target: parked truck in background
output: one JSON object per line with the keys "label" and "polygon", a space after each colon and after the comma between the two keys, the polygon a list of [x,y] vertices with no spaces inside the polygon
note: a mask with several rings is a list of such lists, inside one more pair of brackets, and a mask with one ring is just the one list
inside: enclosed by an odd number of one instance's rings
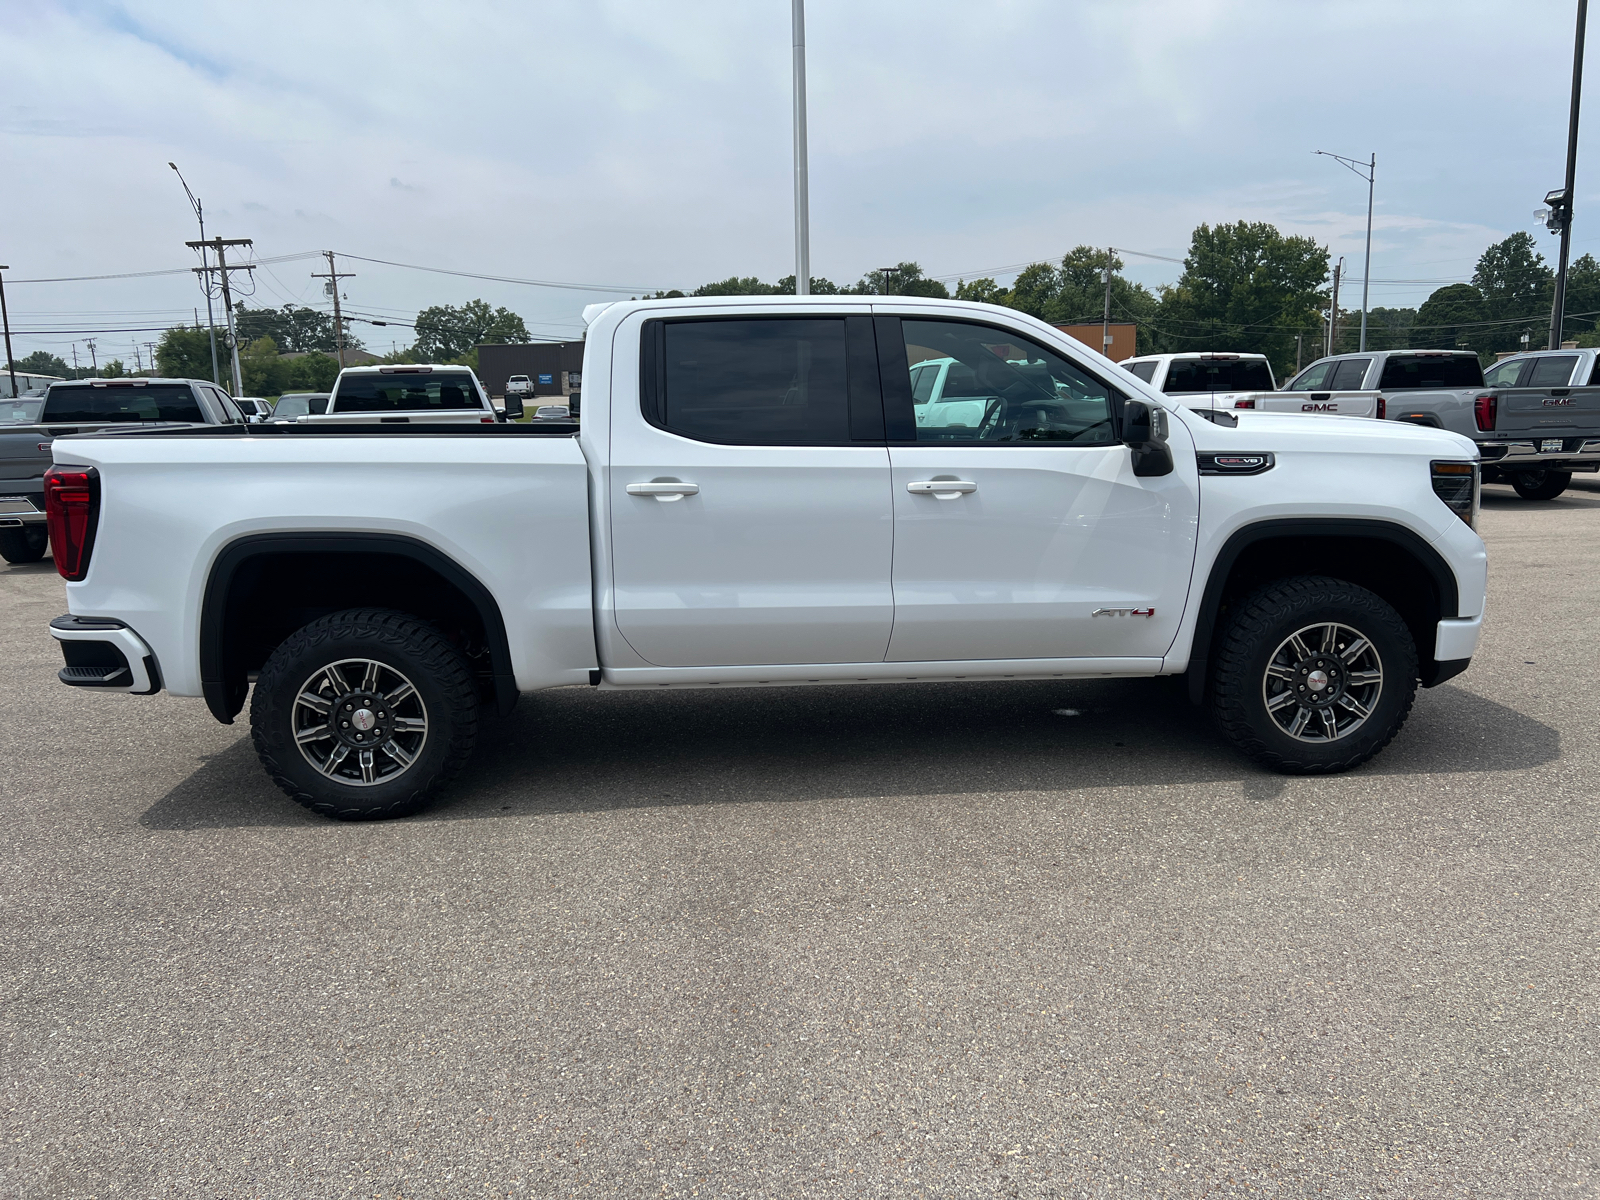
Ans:
{"label": "parked truck in background", "polygon": [[32,423],[8,422],[0,425],[0,556],[11,564],[40,561],[48,548],[43,476],[51,461],[50,445],[55,437],[131,425],[168,424],[241,425],[245,418],[233,401],[214,385],[200,381],[158,378],[119,378],[53,382],[41,400],[7,402],[15,406],[39,404],[38,412],[28,412]]}
{"label": "parked truck in background", "polygon": [[[1277,771],[1336,772],[1371,758],[1400,730],[1416,692],[1466,670],[1483,624],[1487,558],[1476,532],[1477,462],[1472,442],[1447,430],[1248,412],[1207,420],[1042,321],[1003,307],[914,297],[688,297],[590,306],[584,372],[588,405],[582,426],[298,423],[93,434],[56,440],[46,499],[70,611],[49,626],[64,653],[63,683],[97,690],[199,696],[227,724],[249,703],[253,739],[264,768],[295,801],[335,818],[367,818],[415,812],[467,760],[483,705],[506,712],[521,693],[562,686],[638,690],[1180,675],[1237,749]],[[912,378],[919,367],[948,359],[971,371],[987,399],[959,421],[918,423]]]}
{"label": "parked truck in background", "polygon": [[323,412],[298,415],[295,422],[315,424],[365,422],[384,424],[410,423],[487,425],[524,415],[521,398],[508,393],[504,410],[496,409],[473,371],[466,366],[430,364],[345,367],[339,374]]}
{"label": "parked truck in background", "polygon": [[1287,387],[1302,391],[1317,371],[1324,380],[1341,373],[1384,396],[1389,420],[1449,430],[1474,439],[1481,455],[1485,482],[1510,483],[1526,500],[1551,500],[1566,490],[1573,472],[1600,470],[1600,387],[1587,386],[1593,370],[1593,351],[1551,351],[1516,356],[1493,366],[1486,376],[1474,351],[1390,350],[1335,356],[1313,364]]}
{"label": "parked truck in background", "polygon": [[1196,410],[1208,412],[1248,410],[1323,415],[1382,417],[1379,393],[1344,387],[1343,379],[1327,378],[1328,387],[1322,387],[1322,376],[1313,392],[1291,388],[1279,391],[1268,359],[1262,354],[1224,352],[1188,352],[1143,356],[1122,361],[1121,366],[1153,387]]}

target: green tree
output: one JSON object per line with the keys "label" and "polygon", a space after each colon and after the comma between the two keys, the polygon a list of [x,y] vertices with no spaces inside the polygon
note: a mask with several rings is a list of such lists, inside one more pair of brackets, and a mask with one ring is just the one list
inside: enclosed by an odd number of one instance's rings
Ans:
{"label": "green tree", "polygon": [[1181,277],[1173,287],[1164,288],[1155,315],[1163,348],[1253,352],[1267,355],[1281,375],[1294,363],[1295,333],[1320,327],[1329,252],[1307,237],[1287,237],[1269,223],[1236,222],[1195,228]]}
{"label": "green tree", "polygon": [[970,281],[959,280],[954,295],[955,299],[984,303],[1003,304],[1007,290],[992,278],[984,277]]}
{"label": "green tree", "polygon": [[[154,350],[158,374],[171,378],[185,378],[209,381],[213,378],[209,331],[203,327],[176,326],[166,330]],[[226,348],[219,337],[217,346],[219,366],[225,363]]]}
{"label": "green tree", "polygon": [[1526,332],[1531,333],[1529,347],[1537,349],[1544,345],[1549,324],[1553,290],[1553,273],[1536,249],[1532,234],[1521,230],[1487,249],[1479,259],[1472,282],[1483,298],[1487,324],[1472,345],[1488,363],[1495,353],[1522,349],[1521,336]]}
{"label": "green tree", "polygon": [[[315,351],[334,352],[337,344],[332,315],[308,307],[286,304],[279,308],[248,309],[242,301],[235,304],[235,327],[241,344],[247,345],[263,337],[270,337],[283,353],[293,353]],[[345,341],[347,347],[362,348],[361,342],[347,331]]]}
{"label": "green tree", "polygon": [[733,276],[724,280],[703,284],[689,294],[697,297],[706,296],[740,296],[777,294],[777,286],[764,283],[756,276],[744,277]]}
{"label": "green tree", "polygon": [[1480,343],[1485,333],[1486,306],[1482,292],[1468,284],[1452,284],[1435,290],[1417,310],[1409,338],[1410,347],[1422,349],[1453,349],[1465,347],[1481,350]]}
{"label": "green tree", "polygon": [[[1105,273],[1108,255],[1106,249],[1080,245],[1064,256],[1059,265],[1040,263],[1030,265],[1017,275],[1010,289],[996,301],[1057,325],[1088,323],[1103,319],[1105,308]],[[1141,285],[1132,283],[1120,274],[1125,263],[1114,255],[1110,256],[1112,320],[1119,323],[1133,322],[1138,326],[1137,352],[1144,353],[1154,348],[1151,320],[1157,305],[1156,297]]]}
{"label": "green tree", "polygon": [[320,353],[310,353],[288,361],[288,372],[285,390],[325,392],[330,390],[340,371],[338,361],[333,356]]}
{"label": "green tree", "polygon": [[871,270],[849,291],[854,294],[865,295],[898,295],[949,298],[949,290],[943,282],[925,277],[921,266],[914,262],[901,262],[896,267]]}
{"label": "green tree", "polygon": [[1564,308],[1563,339],[1571,339],[1582,333],[1597,329],[1597,319],[1600,315],[1600,263],[1590,254],[1586,254],[1569,264]]}
{"label": "green tree", "polygon": [[531,337],[522,318],[504,307],[495,308],[486,301],[477,299],[458,307],[446,305],[426,308],[418,314],[415,324],[417,353],[426,361],[447,361],[461,358],[480,344],[528,343]]}
{"label": "green tree", "polygon": [[99,377],[104,378],[121,378],[126,376],[127,372],[123,362],[119,359],[113,359],[100,368]]}
{"label": "green tree", "polygon": [[46,351],[34,351],[15,363],[16,370],[65,378],[70,377],[72,370],[64,360]]}
{"label": "green tree", "polygon": [[273,338],[264,336],[251,341],[240,353],[240,368],[244,394],[248,396],[273,397],[287,390],[294,360],[286,360],[279,357],[279,349]]}
{"label": "green tree", "polygon": [[[809,295],[840,295],[845,290],[826,278],[812,277],[810,280]],[[774,294],[795,295],[796,276],[791,274],[778,280],[774,287]]]}
{"label": "green tree", "polygon": [[[1368,325],[1367,350],[1403,349],[1410,347],[1411,327],[1416,318],[1417,310],[1409,308],[1398,309],[1379,307],[1368,310]],[[1334,353],[1351,353],[1360,350],[1361,315],[1359,310],[1352,311],[1341,308],[1338,338]]]}

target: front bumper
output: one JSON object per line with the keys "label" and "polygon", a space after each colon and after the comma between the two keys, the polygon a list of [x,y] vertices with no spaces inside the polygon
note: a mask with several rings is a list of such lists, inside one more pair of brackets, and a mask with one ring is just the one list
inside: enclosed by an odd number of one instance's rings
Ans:
{"label": "front bumper", "polygon": [[125,623],[113,618],[83,617],[67,614],[50,622],[50,634],[61,643],[66,665],[58,674],[60,681],[69,686],[135,694],[153,694],[161,689],[160,674],[153,651]]}
{"label": "front bumper", "polygon": [[0,528],[10,527],[14,528],[26,525],[43,525],[46,521],[42,493],[0,493]]}
{"label": "front bumper", "polygon": [[1485,476],[1513,473],[1519,470],[1573,470],[1586,471],[1600,469],[1600,437],[1575,436],[1546,438],[1530,437],[1478,443]]}

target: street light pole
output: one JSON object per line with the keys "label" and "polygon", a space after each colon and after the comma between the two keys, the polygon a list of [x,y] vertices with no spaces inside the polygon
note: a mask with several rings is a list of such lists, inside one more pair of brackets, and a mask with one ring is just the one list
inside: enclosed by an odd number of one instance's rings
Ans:
{"label": "street light pole", "polygon": [[208,327],[214,384],[220,385],[220,371],[218,359],[210,283],[210,269],[204,246],[206,240],[203,221],[203,209],[201,203],[193,194],[174,162],[169,161],[169,166],[178,175],[199,222],[200,238],[203,270],[202,274],[203,288],[207,297],[208,309]]}
{"label": "street light pole", "polygon": [[1582,71],[1586,24],[1587,0],[1578,0],[1575,41],[1564,196],[1560,216],[1561,221],[1559,261],[1553,300],[1548,349],[1555,350],[1560,348],[1563,330],[1566,284],[1569,256],[1571,223],[1573,210]]}
{"label": "street light pole", "polygon": [[[10,395],[14,400],[18,394],[15,373],[15,366],[10,335],[8,311],[6,306],[3,283],[3,275],[0,275],[0,317],[4,324],[4,337],[8,371],[10,379]],[[0,265],[0,272],[10,269],[8,265]]]}
{"label": "street light pole", "polygon": [[794,100],[794,168],[796,243],[796,296],[808,295],[810,274],[809,255],[808,156],[807,150],[804,0],[792,0]]}
{"label": "street light pole", "polygon": [[[1364,353],[1367,348],[1368,305],[1374,193],[1375,175],[1375,151],[1371,156],[1369,163],[1364,164],[1352,159],[1318,150],[1315,154],[1331,157],[1354,172],[1369,183],[1369,202],[1366,232],[1366,244],[1360,340],[1359,350]],[[1581,5],[1587,0],[1580,0]]]}

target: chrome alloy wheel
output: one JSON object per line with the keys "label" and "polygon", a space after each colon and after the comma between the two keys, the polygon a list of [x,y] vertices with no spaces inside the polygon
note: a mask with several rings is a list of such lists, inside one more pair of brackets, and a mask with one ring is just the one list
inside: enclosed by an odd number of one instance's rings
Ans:
{"label": "chrome alloy wheel", "polygon": [[428,715],[422,699],[409,679],[389,665],[368,659],[348,659],[322,667],[305,681],[295,698],[291,718],[293,737],[303,757],[322,775],[341,784],[357,787],[388,783],[408,770],[420,755],[428,735]]}
{"label": "chrome alloy wheel", "polygon": [[1282,642],[1269,660],[1263,679],[1263,697],[1267,711],[1281,731],[1303,742],[1331,742],[1350,735],[1363,725],[1377,705],[1383,686],[1383,664],[1371,640],[1349,625],[1319,622],[1296,631]]}

